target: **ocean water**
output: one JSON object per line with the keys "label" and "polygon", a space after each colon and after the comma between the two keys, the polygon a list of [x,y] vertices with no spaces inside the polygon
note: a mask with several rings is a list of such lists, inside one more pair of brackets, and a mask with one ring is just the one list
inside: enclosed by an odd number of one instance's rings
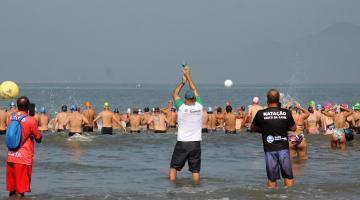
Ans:
{"label": "ocean water", "polygon": [[[202,181],[200,185],[194,185],[191,181],[191,175],[186,165],[176,183],[170,183],[167,179],[169,164],[176,139],[176,133],[160,134],[118,134],[111,136],[106,136],[95,133],[69,140],[66,134],[44,133],[43,143],[36,146],[32,180],[32,191],[27,197],[31,199],[108,199],[223,199],[348,199],[359,199],[360,191],[360,135],[350,142],[346,151],[332,150],[328,138],[322,135],[307,136],[309,144],[309,160],[305,162],[294,161],[295,187],[285,189],[280,181],[278,189],[266,189],[266,171],[261,136],[254,133],[240,133],[236,135],[227,135],[221,132],[204,134],[202,145]],[[165,106],[170,97],[174,85],[142,85],[139,89],[132,85],[93,85],[59,84],[21,84],[21,94],[26,95],[39,107],[46,106],[50,115],[54,115],[61,105],[75,103],[81,105],[87,100],[92,101],[96,110],[100,110],[103,101],[109,101],[112,108],[118,107],[123,113],[128,107]],[[305,104],[309,101],[340,103],[353,103],[360,100],[360,85],[253,85],[239,86],[228,89],[218,85],[200,85],[199,89],[206,106],[224,105],[227,100],[231,100],[234,106],[249,105],[253,96],[259,96],[263,104],[266,91],[271,87],[279,88],[287,99],[293,99]],[[0,137],[0,198],[6,199],[5,182],[5,158],[6,148],[4,142],[4,137]],[[0,101],[0,106],[7,106],[8,102]]]}

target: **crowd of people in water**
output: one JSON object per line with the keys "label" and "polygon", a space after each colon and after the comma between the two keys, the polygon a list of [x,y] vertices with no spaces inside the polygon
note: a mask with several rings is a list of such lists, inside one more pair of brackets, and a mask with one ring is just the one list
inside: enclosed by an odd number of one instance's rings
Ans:
{"label": "crowd of people in water", "polygon": [[[33,115],[38,122],[39,130],[43,132],[49,131],[56,132],[68,132],[70,136],[99,130],[102,134],[125,133],[139,133],[144,132],[165,133],[168,131],[174,131],[177,127],[177,111],[171,99],[165,108],[156,107],[151,109],[148,106],[143,109],[135,108],[132,109],[128,108],[125,114],[120,113],[118,108],[111,110],[109,102],[104,102],[103,106],[103,110],[98,113],[93,109],[90,101],[85,101],[84,108],[81,112],[81,107],[74,104],[68,109],[68,105],[62,105],[59,112],[51,120],[45,107],[42,107]],[[290,110],[297,126],[297,130],[289,133],[289,139],[294,146],[298,149],[306,148],[306,143],[305,134],[318,134],[333,135],[334,146],[336,145],[335,140],[342,144],[353,139],[353,133],[360,133],[360,103],[356,103],[351,109],[348,104],[334,105],[328,103],[322,104],[318,104],[314,101],[309,101],[308,108],[304,108],[298,103],[292,103],[290,102],[283,107]],[[224,111],[222,107],[208,107],[203,111],[202,122],[202,132],[206,133],[218,131],[233,134],[238,132],[251,131],[251,124],[257,112],[265,108],[259,104],[259,97],[254,97],[251,105],[248,106],[248,109],[244,106],[234,110],[230,102],[227,102]],[[10,102],[9,108],[0,108],[0,134],[6,134],[7,120],[11,113],[16,112],[16,106],[14,102]]]}

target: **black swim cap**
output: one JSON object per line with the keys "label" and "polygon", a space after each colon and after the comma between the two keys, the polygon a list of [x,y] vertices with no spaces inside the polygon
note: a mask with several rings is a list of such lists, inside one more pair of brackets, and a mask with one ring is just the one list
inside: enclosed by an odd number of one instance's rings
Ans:
{"label": "black swim cap", "polygon": [[232,112],[232,108],[229,104],[228,107],[227,105],[225,109],[227,113]]}
{"label": "black swim cap", "polygon": [[144,112],[149,112],[150,111],[149,107],[145,107],[144,110]]}
{"label": "black swim cap", "polygon": [[118,108],[115,108],[114,111],[114,113],[119,113],[119,112]]}
{"label": "black swim cap", "polygon": [[61,108],[61,109],[63,112],[67,112],[67,106],[65,105],[64,104]]}

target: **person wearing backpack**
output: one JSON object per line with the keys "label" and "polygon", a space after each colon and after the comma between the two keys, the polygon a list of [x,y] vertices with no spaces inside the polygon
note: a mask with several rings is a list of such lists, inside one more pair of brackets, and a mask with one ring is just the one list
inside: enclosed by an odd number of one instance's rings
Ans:
{"label": "person wearing backpack", "polygon": [[17,103],[18,111],[10,115],[8,119],[8,128],[6,134],[6,144],[8,148],[7,156],[6,169],[6,189],[9,193],[9,196],[16,196],[23,197],[25,192],[30,192],[30,186],[34,153],[34,139],[37,143],[41,143],[42,135],[38,129],[37,122],[34,118],[28,115],[30,105],[30,101],[26,96],[22,96],[17,99]]}

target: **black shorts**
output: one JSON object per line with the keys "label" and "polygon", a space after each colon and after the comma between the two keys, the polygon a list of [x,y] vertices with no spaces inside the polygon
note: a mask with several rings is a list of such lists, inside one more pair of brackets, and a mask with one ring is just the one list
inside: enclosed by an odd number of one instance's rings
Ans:
{"label": "black shorts", "polygon": [[0,135],[5,135],[6,134],[6,130],[0,130]]}
{"label": "black shorts", "polygon": [[188,161],[189,171],[193,173],[200,173],[201,163],[201,143],[200,141],[188,142],[182,142],[178,141],[175,146],[171,161],[170,167],[176,169],[177,171],[181,171],[187,161]]}
{"label": "black shorts", "polygon": [[65,130],[61,129],[57,129],[57,132],[65,132]]}
{"label": "black shorts", "polygon": [[139,130],[130,130],[130,133],[141,133],[141,131]]}
{"label": "black shorts", "polygon": [[101,132],[101,134],[105,134],[112,135],[113,134],[113,130],[112,127],[102,127]]}
{"label": "black shorts", "polygon": [[68,136],[71,137],[76,134],[78,134],[82,135],[82,133],[76,132],[70,132],[69,131]]}
{"label": "black shorts", "polygon": [[166,133],[168,131],[164,130],[155,130],[154,133]]}
{"label": "black shorts", "polygon": [[206,128],[202,128],[202,133],[208,133],[208,129]]}
{"label": "black shorts", "polygon": [[174,129],[178,127],[175,125],[174,126],[170,126],[168,127]]}
{"label": "black shorts", "polygon": [[84,132],[93,132],[93,127],[88,126],[84,126],[83,129]]}
{"label": "black shorts", "polygon": [[231,131],[225,130],[225,133],[230,134],[236,134],[236,129],[235,131]]}

